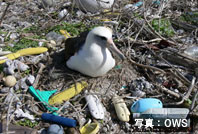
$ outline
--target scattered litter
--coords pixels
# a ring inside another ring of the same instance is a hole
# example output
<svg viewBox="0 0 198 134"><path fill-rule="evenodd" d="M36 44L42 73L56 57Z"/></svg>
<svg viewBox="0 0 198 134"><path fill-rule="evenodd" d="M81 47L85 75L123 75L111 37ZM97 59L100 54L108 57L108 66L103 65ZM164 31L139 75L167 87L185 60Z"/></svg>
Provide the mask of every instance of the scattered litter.
<svg viewBox="0 0 198 134"><path fill-rule="evenodd" d="M46 35L46 37L48 41L54 40L58 46L59 45L65 40L65 37L62 35L58 34L55 32L52 31L50 32Z"/></svg>
<svg viewBox="0 0 198 134"><path fill-rule="evenodd" d="M61 11L60 12L58 15L59 19L61 19L67 15L68 13L69 12L65 9L64 9Z"/></svg>
<svg viewBox="0 0 198 134"><path fill-rule="evenodd" d="M97 12L101 11L101 9L107 9L111 8L114 2L114 0L97 0L99 1L95 0L80 0L82 1L78 0L76 0L74 1L78 8L86 12L96 13Z"/></svg>
<svg viewBox="0 0 198 134"><path fill-rule="evenodd" d="M53 115L54 114L43 113L41 116L41 117L44 121L51 122L61 125L69 127L76 127L76 120L74 120L69 118Z"/></svg>
<svg viewBox="0 0 198 134"><path fill-rule="evenodd" d="M31 75L29 75L19 80L18 81L16 85L14 87L15 90L21 89L26 91L29 87L29 86L33 85L34 81L35 81L35 77Z"/></svg>
<svg viewBox="0 0 198 134"><path fill-rule="evenodd" d="M99 123L88 123L80 129L80 133L83 134L97 134L100 128Z"/></svg>
<svg viewBox="0 0 198 134"><path fill-rule="evenodd" d="M152 98L144 98L146 99L141 99L133 103L133 105L131 107L131 112L140 113L145 111L151 108L162 108L163 106L162 102L158 99Z"/></svg>
<svg viewBox="0 0 198 134"><path fill-rule="evenodd" d="M52 124L52 126L51 124L47 130L47 134L64 134L64 131L62 126L56 124Z"/></svg>
<svg viewBox="0 0 198 134"><path fill-rule="evenodd" d="M39 47L35 48L30 48L22 49L16 52L17 53L12 53L4 56L8 59L2 60L0 60L0 64L1 64L7 61L8 60L12 60L17 58L21 56L25 56L30 55L39 54L47 51L48 49L44 47Z"/></svg>
<svg viewBox="0 0 198 134"><path fill-rule="evenodd" d="M104 107L97 96L95 95L87 95L85 98L87 102L91 115L96 119L104 119Z"/></svg>
<svg viewBox="0 0 198 134"><path fill-rule="evenodd" d="M16 83L17 82L15 77L10 75L4 78L3 79L5 86L12 87L13 87Z"/></svg>
<svg viewBox="0 0 198 134"><path fill-rule="evenodd" d="M117 96L116 96L112 99L116 112L116 113L119 119L122 121L128 122L130 119L130 112L127 107L124 101L121 97Z"/></svg>
<svg viewBox="0 0 198 134"><path fill-rule="evenodd" d="M50 105L59 104L63 103L63 102L68 100L81 92L84 88L88 86L87 82L83 81L81 82L79 82L75 84L71 85L71 86L70 88L63 91L55 95L50 98L49 103Z"/></svg>
<svg viewBox="0 0 198 134"><path fill-rule="evenodd" d="M35 120L34 116L29 114L30 113L24 112L23 111L23 110L18 108L14 113L15 114L17 118L26 118L30 120Z"/></svg>
<svg viewBox="0 0 198 134"><path fill-rule="evenodd" d="M36 99L42 102L43 104L46 108L47 109L51 112L53 112L55 114L56 114L55 111L56 111L59 109L55 107L51 107L48 102L50 96L54 94L57 90L45 91L43 91L35 90L33 86L30 86L29 89L29 91L35 98Z"/></svg>

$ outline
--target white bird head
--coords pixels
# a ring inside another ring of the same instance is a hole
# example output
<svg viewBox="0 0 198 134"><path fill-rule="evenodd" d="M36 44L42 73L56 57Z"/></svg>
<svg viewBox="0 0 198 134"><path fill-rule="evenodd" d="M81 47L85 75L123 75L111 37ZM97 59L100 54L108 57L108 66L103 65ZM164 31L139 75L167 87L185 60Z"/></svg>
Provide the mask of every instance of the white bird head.
<svg viewBox="0 0 198 134"><path fill-rule="evenodd" d="M112 30L110 28L99 26L100 27L96 27L90 31L86 39L86 44L88 45L92 45L90 44L95 43L97 44L103 48L108 48L123 60L125 59L125 57L121 52L116 46L113 41L112 36Z"/></svg>

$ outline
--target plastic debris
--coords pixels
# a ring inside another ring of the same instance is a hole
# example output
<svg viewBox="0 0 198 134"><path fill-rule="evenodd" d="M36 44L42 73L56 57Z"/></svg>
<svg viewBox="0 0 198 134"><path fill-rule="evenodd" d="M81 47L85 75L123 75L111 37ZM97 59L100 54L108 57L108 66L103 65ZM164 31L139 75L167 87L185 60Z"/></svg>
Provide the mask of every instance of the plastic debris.
<svg viewBox="0 0 198 134"><path fill-rule="evenodd" d="M62 126L56 124L52 124L52 126L51 124L47 131L47 134L64 134L64 131Z"/></svg>
<svg viewBox="0 0 198 134"><path fill-rule="evenodd" d="M5 85L9 87L13 87L16 83L17 82L15 77L10 75L4 78L3 79Z"/></svg>
<svg viewBox="0 0 198 134"><path fill-rule="evenodd" d="M54 40L58 46L59 45L65 40L65 37L63 35L57 34L58 33L51 31L53 32L49 32L46 36L47 40L50 40L48 41L53 40Z"/></svg>
<svg viewBox="0 0 198 134"><path fill-rule="evenodd" d="M114 0L76 0L74 1L77 6L79 9L84 11L87 12L95 13L101 11L101 9L107 9L111 8L114 2Z"/></svg>
<svg viewBox="0 0 198 134"><path fill-rule="evenodd" d="M61 125L69 127L76 127L76 120L74 120L69 118L53 115L54 114L43 113L41 116L41 117L44 121L51 122Z"/></svg>
<svg viewBox="0 0 198 134"><path fill-rule="evenodd" d="M122 121L128 122L130 119L130 112L127 107L124 101L121 97L117 96L116 96L112 99L116 112L116 113L119 119Z"/></svg>
<svg viewBox="0 0 198 134"><path fill-rule="evenodd" d="M45 91L43 91L35 90L33 86L31 86L29 87L29 91L37 100L41 101L46 108L46 110L47 108L50 112L54 112L54 114L57 114L53 111L57 111L59 109L55 107L51 107L48 102L50 96L54 94L57 90Z"/></svg>
<svg viewBox="0 0 198 134"><path fill-rule="evenodd" d="M68 39L66 38L71 38L71 35L65 30L60 30L60 32L63 36L64 35L65 38Z"/></svg>
<svg viewBox="0 0 198 134"><path fill-rule="evenodd" d="M82 90L83 89L88 86L87 82L84 81L76 83L76 86L75 84L71 85L71 86L70 88L63 91L55 95L50 98L49 103L51 105L55 104L59 104L63 103L63 102L68 100L81 92Z"/></svg>
<svg viewBox="0 0 198 134"><path fill-rule="evenodd" d="M129 85L130 91L132 92L132 96L139 97L143 97L145 94L145 92L143 91L148 90L152 90L153 86L152 84L151 84L147 81L146 81L144 77L139 77L141 78L138 78L132 81L131 82Z"/></svg>
<svg viewBox="0 0 198 134"><path fill-rule="evenodd" d="M3 60L0 60L0 64L4 63L5 62L10 59L10 60L15 59L21 56L31 55L35 54L39 54L47 51L48 49L44 47L38 47L34 48L28 48L20 50L15 53L13 53L3 56L7 58Z"/></svg>
<svg viewBox="0 0 198 134"><path fill-rule="evenodd" d="M198 56L198 46L192 46L188 48L183 52L186 54L192 57L193 57L197 58Z"/></svg>
<svg viewBox="0 0 198 134"><path fill-rule="evenodd" d="M58 15L59 19L63 18L64 17L68 14L68 11L65 9L63 9Z"/></svg>
<svg viewBox="0 0 198 134"><path fill-rule="evenodd" d="M0 56L6 55L12 53L11 51L3 51L1 47L0 50ZM1 60L1 56L0 58Z"/></svg>
<svg viewBox="0 0 198 134"><path fill-rule="evenodd" d="M88 107L92 116L96 119L104 119L104 107L96 95L87 95L85 98L88 104Z"/></svg>
<svg viewBox="0 0 198 134"><path fill-rule="evenodd" d="M11 74L11 75L15 73L15 70L25 71L30 68L28 67L30 66L28 66L22 62L18 60L13 60L15 61L9 60L7 60L4 64L4 72L7 74Z"/></svg>
<svg viewBox="0 0 198 134"><path fill-rule="evenodd" d="M131 107L131 112L140 113L145 111L151 108L162 108L163 106L162 102L158 99L152 98L144 98L146 99L141 99L133 103L133 105Z"/></svg>
<svg viewBox="0 0 198 134"><path fill-rule="evenodd" d="M100 128L99 123L88 123L80 129L80 133L83 134L97 134Z"/></svg>
<svg viewBox="0 0 198 134"><path fill-rule="evenodd" d="M17 118L22 118L20 117L25 118L26 118L30 120L34 120L35 119L34 116L29 114L30 113L25 112L24 113L22 109L18 109L13 113L15 114Z"/></svg>

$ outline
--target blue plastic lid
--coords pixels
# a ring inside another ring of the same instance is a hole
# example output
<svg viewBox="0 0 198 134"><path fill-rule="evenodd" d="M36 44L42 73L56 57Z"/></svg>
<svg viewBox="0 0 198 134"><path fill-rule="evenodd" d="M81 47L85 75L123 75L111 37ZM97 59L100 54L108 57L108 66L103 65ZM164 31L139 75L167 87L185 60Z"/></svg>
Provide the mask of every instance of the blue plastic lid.
<svg viewBox="0 0 198 134"><path fill-rule="evenodd" d="M163 106L162 102L158 99L152 98L144 98L146 99L141 99L133 103L133 105L131 107L131 112L136 113L141 113L148 110L148 109L153 108L162 108Z"/></svg>

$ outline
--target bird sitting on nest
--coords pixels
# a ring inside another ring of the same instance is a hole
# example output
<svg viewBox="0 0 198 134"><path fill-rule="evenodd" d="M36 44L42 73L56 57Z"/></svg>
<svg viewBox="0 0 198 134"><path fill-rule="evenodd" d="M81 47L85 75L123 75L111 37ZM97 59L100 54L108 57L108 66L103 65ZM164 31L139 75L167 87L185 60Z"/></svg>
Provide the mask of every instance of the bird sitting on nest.
<svg viewBox="0 0 198 134"><path fill-rule="evenodd" d="M92 77L96 77L101 76L105 74L111 69L115 66L115 60L112 56L111 51L110 53L109 49L113 52L123 60L125 59L125 57L118 49L115 45L112 38L112 30L106 27L98 26L100 27L96 27L89 32L85 32L80 35L80 37L72 38L67 39L65 43L66 64L70 69L75 70L81 73Z"/></svg>

